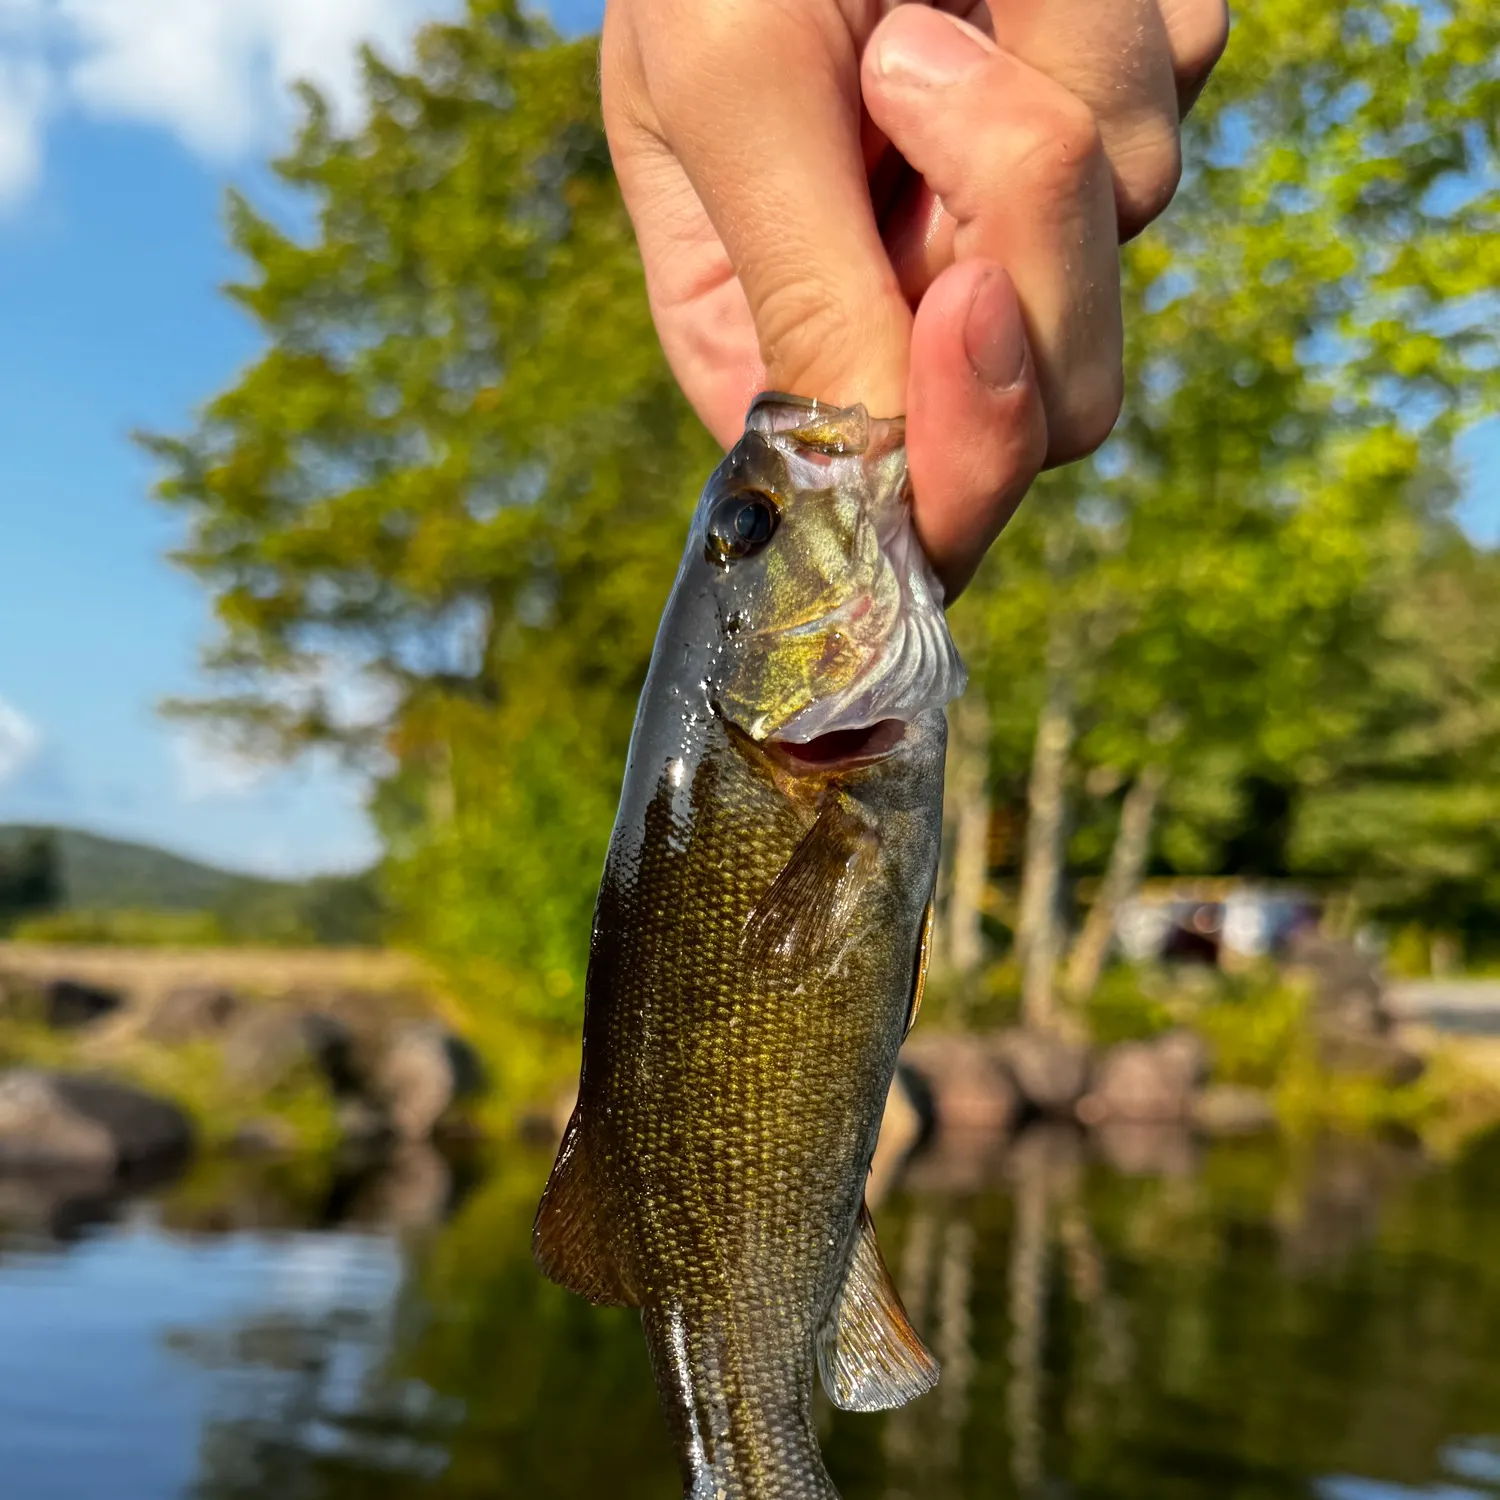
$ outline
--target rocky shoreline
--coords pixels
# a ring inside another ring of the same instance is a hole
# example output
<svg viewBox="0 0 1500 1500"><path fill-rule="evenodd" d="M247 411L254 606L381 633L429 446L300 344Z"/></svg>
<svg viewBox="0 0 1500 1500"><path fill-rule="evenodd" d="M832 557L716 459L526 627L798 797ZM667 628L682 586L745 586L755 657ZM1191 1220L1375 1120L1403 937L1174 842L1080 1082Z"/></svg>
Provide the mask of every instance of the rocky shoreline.
<svg viewBox="0 0 1500 1500"><path fill-rule="evenodd" d="M9 954L0 962L0 1170L125 1170L188 1156L202 1142L240 1154L292 1152L312 1144L381 1149L467 1132L466 1108L485 1088L485 1070L477 1052L413 985L360 987L325 982L340 966L316 955L314 965L277 972L270 984L187 977L171 962L121 967L122 983L100 982L97 965Z"/></svg>

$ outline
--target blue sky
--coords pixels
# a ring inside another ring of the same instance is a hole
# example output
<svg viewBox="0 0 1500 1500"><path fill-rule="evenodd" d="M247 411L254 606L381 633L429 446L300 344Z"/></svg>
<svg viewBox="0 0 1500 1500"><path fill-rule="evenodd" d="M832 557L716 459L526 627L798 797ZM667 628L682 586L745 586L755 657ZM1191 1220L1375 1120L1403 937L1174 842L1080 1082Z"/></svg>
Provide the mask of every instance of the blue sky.
<svg viewBox="0 0 1500 1500"><path fill-rule="evenodd" d="M251 328L215 290L237 270L220 229L223 188L233 182L263 197L272 190L259 163L285 138L285 80L312 75L338 99L351 101L353 45L368 36L394 51L421 20L458 10L457 0L180 0L5 0L0 6L0 821L55 821L164 844L234 867L289 874L362 865L375 854L359 780L328 764L258 775L158 717L159 700L203 689L196 656L210 629L202 590L163 559L179 535L176 520L146 498L152 471L128 439L132 429L182 430L195 406L225 385L257 348ZM603 0L557 0L552 13L566 30L596 26Z"/></svg>
<svg viewBox="0 0 1500 1500"><path fill-rule="evenodd" d="M164 844L234 867L289 874L361 865L375 854L359 780L327 764L259 775L159 719L157 702L203 689L196 656L209 631L203 593L163 560L178 534L174 519L147 500L150 470L127 436L136 427L182 430L196 405L224 386L256 348L252 330L215 291L236 269L221 235L222 190L231 181L262 197L271 190L260 164L284 137L286 80L309 75L349 106L354 41L366 36L395 51L420 20L458 9L453 0L17 0L0 2L0 821L57 821ZM1500 427L1493 425L1468 445L1474 474L1464 514L1478 535L1500 541ZM568 31L596 25L603 0L558 0L553 13Z"/></svg>

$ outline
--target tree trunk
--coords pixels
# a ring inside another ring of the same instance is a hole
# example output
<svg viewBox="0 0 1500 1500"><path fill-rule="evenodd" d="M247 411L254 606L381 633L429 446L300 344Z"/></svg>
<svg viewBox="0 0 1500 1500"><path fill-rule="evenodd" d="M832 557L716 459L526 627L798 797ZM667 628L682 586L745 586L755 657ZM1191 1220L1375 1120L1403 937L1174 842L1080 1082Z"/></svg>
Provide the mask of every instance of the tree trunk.
<svg viewBox="0 0 1500 1500"><path fill-rule="evenodd" d="M1055 624L1048 652L1048 669L1044 700L1038 723L1028 793L1028 814L1020 906L1016 940L1022 975L1022 1013L1026 1026L1047 1027L1055 1022L1055 972L1061 950L1060 907L1066 827L1066 778L1075 729L1075 711L1072 694L1072 651L1063 629Z"/></svg>
<svg viewBox="0 0 1500 1500"><path fill-rule="evenodd" d="M938 931L938 958L942 969L960 978L972 978L983 959L981 915L987 877L990 815L989 776L989 718L987 704L981 692L972 685L954 707L946 795L952 853L948 873L946 896Z"/></svg>
<svg viewBox="0 0 1500 1500"><path fill-rule="evenodd" d="M1118 833L1112 848L1107 871L1070 958L1067 975L1067 992L1075 1003L1085 1002L1094 994L1107 958L1119 909L1138 891L1149 854L1155 817L1166 782L1166 773L1160 766L1147 766L1136 776L1124 799Z"/></svg>

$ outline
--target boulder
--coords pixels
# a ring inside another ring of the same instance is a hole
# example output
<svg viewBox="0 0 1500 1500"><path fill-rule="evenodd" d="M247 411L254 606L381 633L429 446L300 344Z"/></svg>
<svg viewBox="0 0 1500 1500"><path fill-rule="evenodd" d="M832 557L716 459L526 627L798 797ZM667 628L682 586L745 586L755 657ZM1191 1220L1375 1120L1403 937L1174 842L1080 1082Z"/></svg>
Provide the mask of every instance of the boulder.
<svg viewBox="0 0 1500 1500"><path fill-rule="evenodd" d="M32 1069L13 1069L0 1075L0 1169L36 1169L62 1167L110 1171L187 1156L193 1145L192 1127L186 1115L174 1105L126 1085L95 1076L58 1074Z"/></svg>
<svg viewBox="0 0 1500 1500"><path fill-rule="evenodd" d="M1191 1089L1202 1089L1208 1082L1211 1071L1211 1057L1207 1044L1198 1033L1186 1028L1177 1028L1156 1038L1152 1045L1163 1066L1176 1075Z"/></svg>
<svg viewBox="0 0 1500 1500"><path fill-rule="evenodd" d="M1025 1106L1034 1113L1061 1118L1069 1115L1088 1088L1091 1069L1091 1054L1087 1046L1051 1031L1034 1028L1021 1028L1002 1033L996 1040L997 1055L1010 1074Z"/></svg>
<svg viewBox="0 0 1500 1500"><path fill-rule="evenodd" d="M45 1022L53 1030L77 1030L90 1026L119 1012L125 1005L124 996L115 991L68 979L59 979L47 984L44 992Z"/></svg>
<svg viewBox="0 0 1500 1500"><path fill-rule="evenodd" d="M215 985L194 984L175 987L152 1009L144 1024L143 1035L153 1041L173 1045L216 1037L222 1034L240 1012L241 1000L233 991Z"/></svg>
<svg viewBox="0 0 1500 1500"><path fill-rule="evenodd" d="M308 1065L323 1066L321 1052L333 1049L333 1043L325 1033L330 1028L312 1025L308 1016L293 1007L280 1004L243 1005L224 1033L223 1056L226 1076L236 1086L251 1092L265 1092L287 1081L294 1072Z"/></svg>
<svg viewBox="0 0 1500 1500"><path fill-rule="evenodd" d="M919 1032L904 1047L901 1059L930 1094L934 1126L939 1134L958 1133L1004 1135L1020 1115L1023 1102L1009 1069L1005 1066L992 1039L966 1035Z"/></svg>
<svg viewBox="0 0 1500 1500"><path fill-rule="evenodd" d="M1077 1115L1085 1124L1098 1125L1107 1120L1146 1123L1185 1122L1191 1117L1194 1098L1207 1074L1207 1056L1200 1040L1188 1032L1173 1032L1149 1042L1126 1042L1106 1052L1098 1067L1090 1092L1078 1102Z"/></svg>
<svg viewBox="0 0 1500 1500"><path fill-rule="evenodd" d="M1219 1137L1253 1135L1276 1129L1277 1119L1272 1101L1262 1090L1240 1085L1219 1084L1209 1086L1193 1100L1192 1117L1194 1125L1206 1135Z"/></svg>
<svg viewBox="0 0 1500 1500"><path fill-rule="evenodd" d="M403 1142L429 1140L442 1120L455 1105L483 1090L485 1072L473 1046L438 1022L418 1022L399 1027L375 1055L363 1093L383 1112L392 1133Z"/></svg>

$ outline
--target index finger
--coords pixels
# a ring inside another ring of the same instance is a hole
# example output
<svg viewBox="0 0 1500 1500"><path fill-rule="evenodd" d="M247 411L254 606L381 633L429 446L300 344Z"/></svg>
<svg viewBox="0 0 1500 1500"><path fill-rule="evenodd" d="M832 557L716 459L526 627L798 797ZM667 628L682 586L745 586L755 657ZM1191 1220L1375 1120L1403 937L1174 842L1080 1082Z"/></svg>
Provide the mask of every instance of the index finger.
<svg viewBox="0 0 1500 1500"><path fill-rule="evenodd" d="M615 132L635 135L632 151L668 153L680 166L725 250L747 298L770 386L843 404L862 402L873 412L891 416L904 410L912 317L879 235L870 196L861 136L862 109L858 47L837 6L820 7L796 0L654 0L647 6L616 5L604 39L625 87L605 107Z"/></svg>

